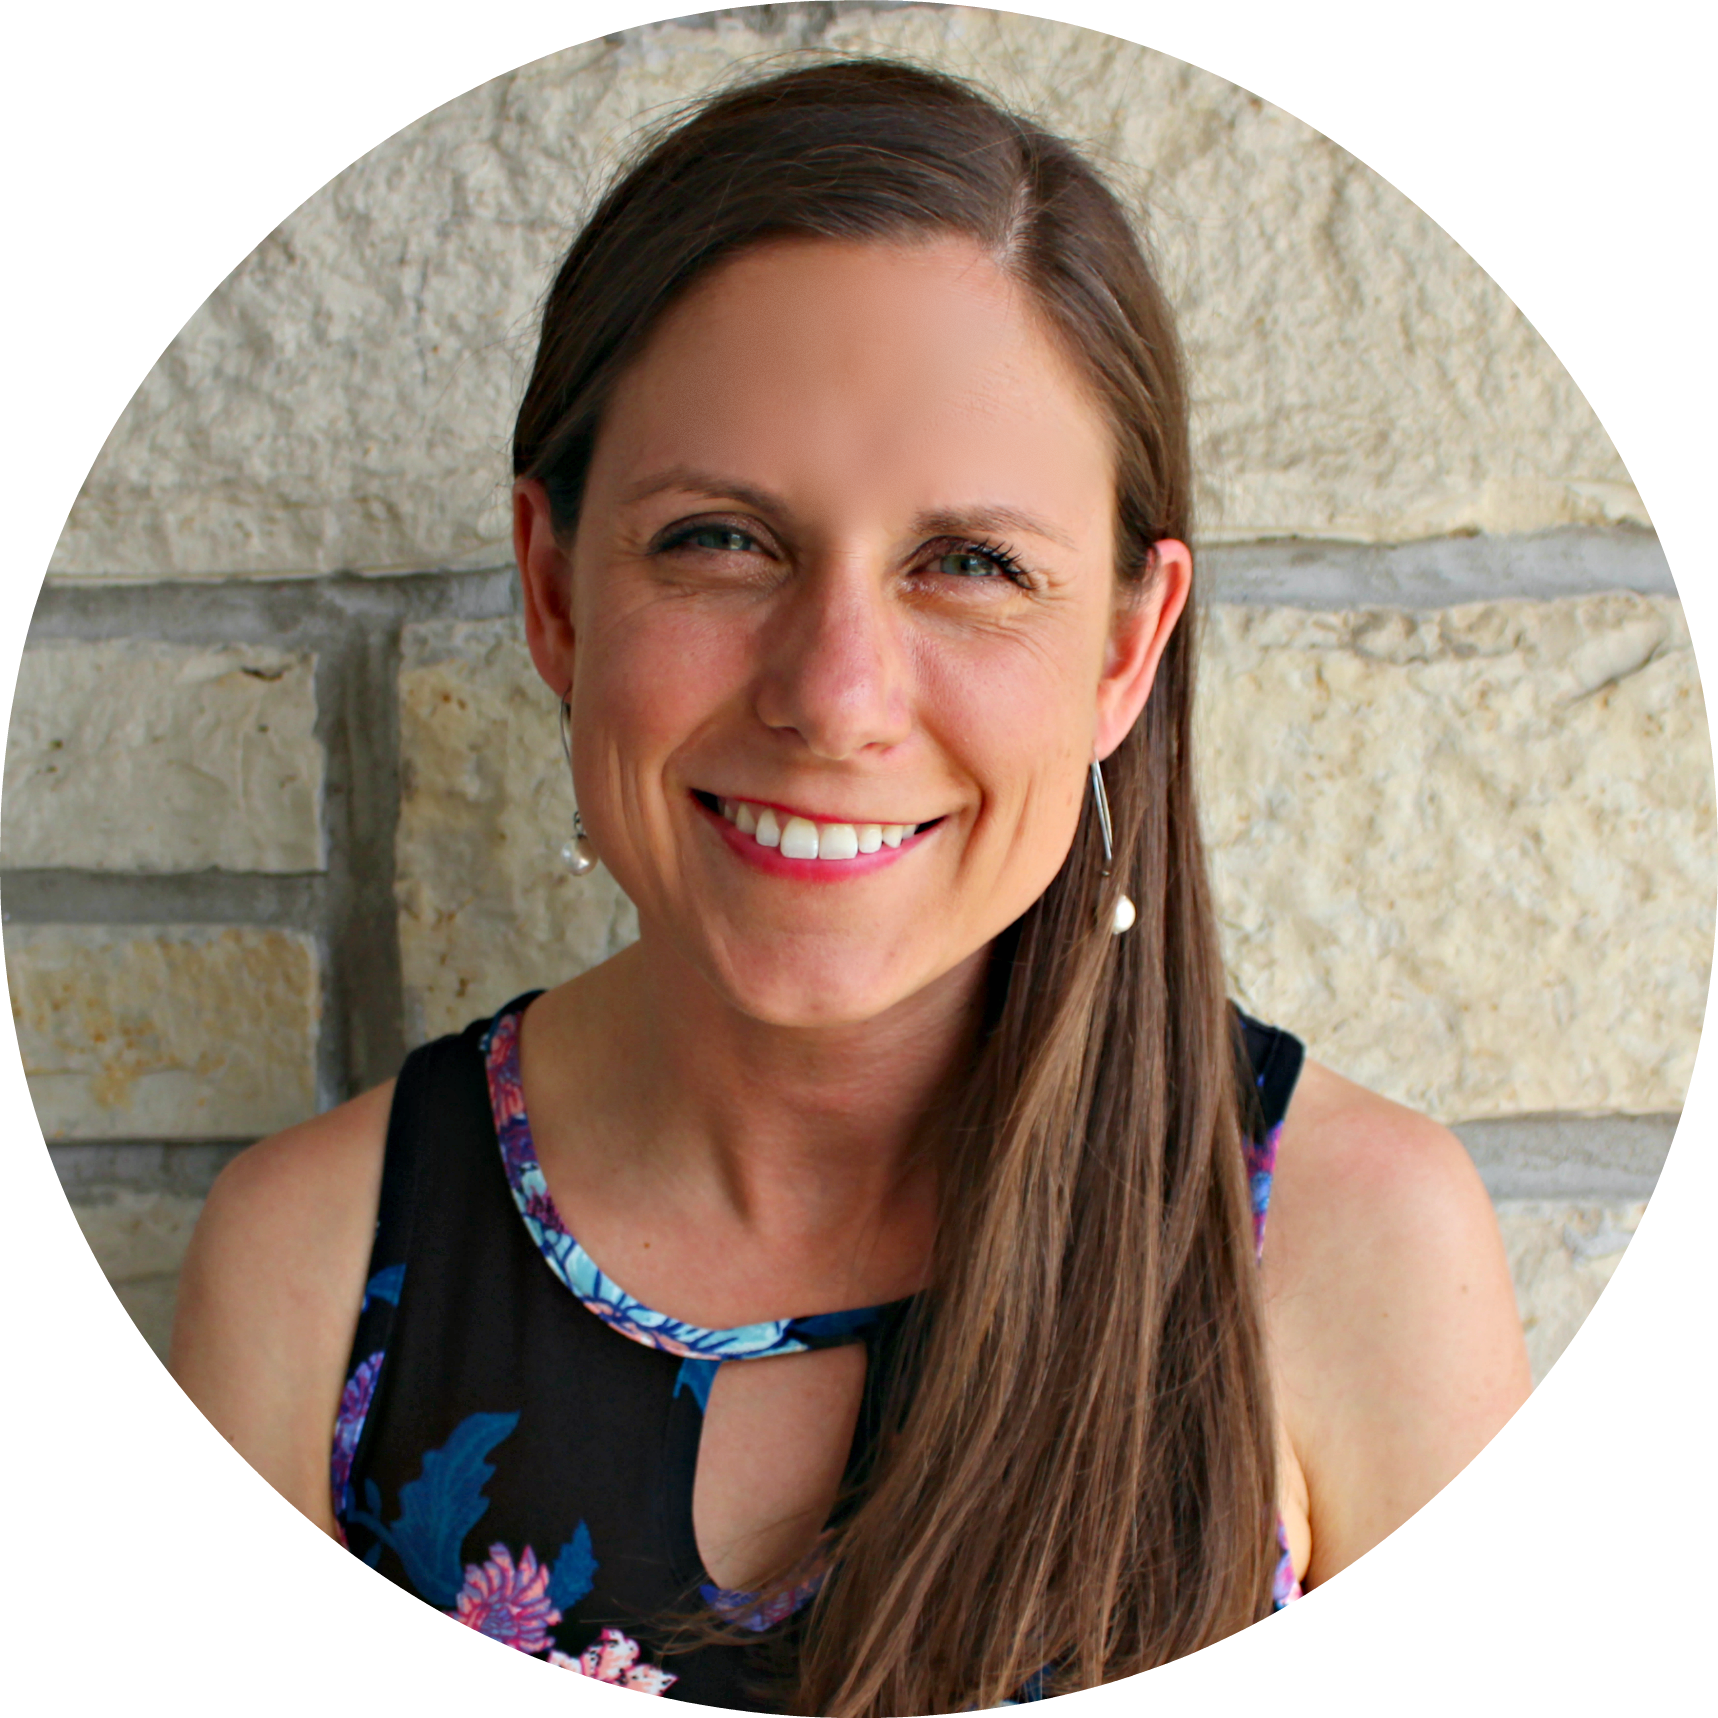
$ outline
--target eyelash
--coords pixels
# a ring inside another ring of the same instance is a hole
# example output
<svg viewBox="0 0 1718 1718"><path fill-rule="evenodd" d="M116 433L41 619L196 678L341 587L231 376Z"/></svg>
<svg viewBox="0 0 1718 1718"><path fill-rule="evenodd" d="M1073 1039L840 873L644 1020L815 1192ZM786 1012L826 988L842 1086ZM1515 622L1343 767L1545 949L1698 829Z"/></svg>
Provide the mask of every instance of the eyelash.
<svg viewBox="0 0 1718 1718"><path fill-rule="evenodd" d="M990 562L1006 580L1023 589L1030 589L1029 575L1011 547L1003 543L947 538L928 545L930 564L950 554L965 553ZM755 534L741 526L714 522L698 522L672 529L651 546L651 553L663 553L687 546L699 532L727 532L746 537L759 546L763 546Z"/></svg>
<svg viewBox="0 0 1718 1718"><path fill-rule="evenodd" d="M1023 589L1030 588L1029 576L1013 550L1005 544L964 539L946 540L934 546L935 551L931 558L936 561L949 554L968 554L991 562L1006 579Z"/></svg>

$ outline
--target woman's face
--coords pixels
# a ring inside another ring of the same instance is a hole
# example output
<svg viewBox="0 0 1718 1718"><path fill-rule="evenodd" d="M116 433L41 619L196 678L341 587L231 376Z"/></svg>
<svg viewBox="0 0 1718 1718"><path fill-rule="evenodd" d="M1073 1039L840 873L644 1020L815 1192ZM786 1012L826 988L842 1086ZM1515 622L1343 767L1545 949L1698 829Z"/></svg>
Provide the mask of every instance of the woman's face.
<svg viewBox="0 0 1718 1718"><path fill-rule="evenodd" d="M570 689L578 802L599 855L637 907L645 939L662 938L745 1014L783 1026L866 1022L967 964L1044 890L1066 857L1082 808L1090 760L1107 755L1137 716L1189 583L1186 550L1163 543L1145 595L1125 599L1115 575L1113 464L1105 421L1024 294L971 243L949 238L910 245L780 240L717 268L668 314L617 387L598 435L574 542L555 543L540 485L520 484L516 518L530 648L552 690Z"/></svg>

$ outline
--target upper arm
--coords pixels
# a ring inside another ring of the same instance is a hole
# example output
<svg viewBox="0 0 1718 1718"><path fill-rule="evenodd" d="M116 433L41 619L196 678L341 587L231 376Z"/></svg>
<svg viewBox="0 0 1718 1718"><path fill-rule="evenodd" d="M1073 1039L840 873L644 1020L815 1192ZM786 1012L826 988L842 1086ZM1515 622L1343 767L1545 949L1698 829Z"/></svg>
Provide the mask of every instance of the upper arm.
<svg viewBox="0 0 1718 1718"><path fill-rule="evenodd" d="M329 1476L330 1442L362 1295L377 1207L392 1082L334 1110L248 1148L220 1173L199 1220L182 1267L169 1370L206 1417L271 1484L326 1531L334 1532Z"/></svg>
<svg viewBox="0 0 1718 1718"><path fill-rule="evenodd" d="M1488 1196L1463 1147L1447 1129L1310 1064L1283 1127L1266 1246L1266 1288L1274 1370L1282 1416L1306 1480L1312 1539L1308 1584L1327 1578L1387 1535L1447 1483L1497 1431L1530 1392L1530 1374L1504 1249Z"/></svg>

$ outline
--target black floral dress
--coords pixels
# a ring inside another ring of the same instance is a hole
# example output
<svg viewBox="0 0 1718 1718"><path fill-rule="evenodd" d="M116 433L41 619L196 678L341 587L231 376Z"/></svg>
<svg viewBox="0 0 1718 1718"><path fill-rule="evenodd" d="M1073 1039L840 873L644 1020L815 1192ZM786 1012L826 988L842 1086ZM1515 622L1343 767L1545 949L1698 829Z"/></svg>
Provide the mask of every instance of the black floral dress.
<svg viewBox="0 0 1718 1718"><path fill-rule="evenodd" d="M395 1088L371 1268L333 1441L331 1474L336 1520L349 1548L371 1566L467 1626L566 1669L640 1692L741 1709L768 1710L768 1681L755 1649L720 1642L687 1647L671 1638L673 1619L713 1610L745 1632L771 1630L813 1595L815 1578L771 1607L715 1585L700 1564L690 1508L704 1406L720 1364L864 1341L871 1360L848 1472L855 1474L873 1440L892 1348L909 1303L715 1330L663 1316L626 1293L582 1249L556 1210L535 1155L519 1077L518 1032L529 995L408 1057ZM1240 1017L1258 1100L1249 1156L1256 1241L1261 1247L1279 1127L1302 1062L1301 1045L1288 1034ZM1299 1593L1285 1549L1275 1585L1278 1606Z"/></svg>

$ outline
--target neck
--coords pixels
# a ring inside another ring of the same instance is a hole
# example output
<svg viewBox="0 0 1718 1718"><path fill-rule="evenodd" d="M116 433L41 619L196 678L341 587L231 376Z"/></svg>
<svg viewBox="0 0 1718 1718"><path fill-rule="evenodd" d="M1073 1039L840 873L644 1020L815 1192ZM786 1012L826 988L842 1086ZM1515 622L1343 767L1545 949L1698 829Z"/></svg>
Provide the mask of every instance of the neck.
<svg viewBox="0 0 1718 1718"><path fill-rule="evenodd" d="M844 1228L887 1209L914 1175L918 1128L941 1085L974 1040L985 966L983 953L871 1021L824 1027L782 1027L746 1017L660 943L646 939L579 982L568 1013L587 1026L572 1038L586 1090L599 1097L601 1112L622 1129L628 1155L655 1180L670 1177L718 1196L738 1220L764 1231L785 1222L801 1233Z"/></svg>

